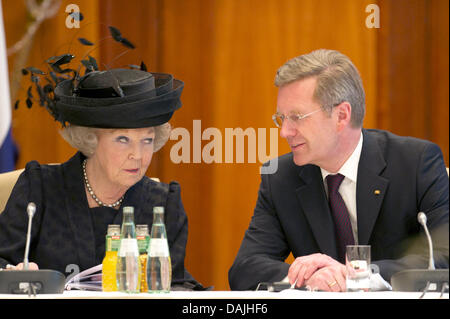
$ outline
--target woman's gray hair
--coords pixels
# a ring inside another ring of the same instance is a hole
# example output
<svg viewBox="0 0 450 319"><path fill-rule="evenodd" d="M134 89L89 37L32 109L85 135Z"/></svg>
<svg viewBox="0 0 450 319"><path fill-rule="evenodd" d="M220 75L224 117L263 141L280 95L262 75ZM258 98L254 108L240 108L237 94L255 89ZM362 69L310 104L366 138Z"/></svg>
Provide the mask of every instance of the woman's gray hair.
<svg viewBox="0 0 450 319"><path fill-rule="evenodd" d="M313 77L317 77L317 82L313 97L329 115L334 107L345 101L350 103L352 109L351 118L351 127L358 128L362 127L365 111L365 94L361 78L358 71L349 58L340 52L333 50L320 49L294 58L288 61L278 69L275 79L275 84L277 88L295 81Z"/></svg>
<svg viewBox="0 0 450 319"><path fill-rule="evenodd" d="M69 125L64 128L60 132L63 138L73 147L77 149L81 152L87 157L91 157L94 153L97 147L98 140L96 134L99 128L95 128L79 126L75 125ZM153 127L155 133L154 142L154 146L153 151L156 152L163 147L170 137L171 127L169 123L165 123L158 126Z"/></svg>

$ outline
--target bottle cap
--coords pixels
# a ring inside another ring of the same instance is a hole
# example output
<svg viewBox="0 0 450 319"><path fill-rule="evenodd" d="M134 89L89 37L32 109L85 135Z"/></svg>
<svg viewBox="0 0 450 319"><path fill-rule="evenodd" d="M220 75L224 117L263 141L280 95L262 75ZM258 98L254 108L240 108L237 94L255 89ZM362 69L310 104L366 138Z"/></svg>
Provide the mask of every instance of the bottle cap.
<svg viewBox="0 0 450 319"><path fill-rule="evenodd" d="M134 213L134 207L130 206L127 206L123 207L123 213Z"/></svg>
<svg viewBox="0 0 450 319"><path fill-rule="evenodd" d="M155 206L153 209L153 213L164 213L164 207L160 206Z"/></svg>
<svg viewBox="0 0 450 319"><path fill-rule="evenodd" d="M120 225L114 224L110 224L109 226L108 224L107 235L110 236L118 236L120 235L121 227Z"/></svg>
<svg viewBox="0 0 450 319"><path fill-rule="evenodd" d="M136 225L136 235L139 236L148 236L149 234L149 228L147 224L138 224L140 225Z"/></svg>

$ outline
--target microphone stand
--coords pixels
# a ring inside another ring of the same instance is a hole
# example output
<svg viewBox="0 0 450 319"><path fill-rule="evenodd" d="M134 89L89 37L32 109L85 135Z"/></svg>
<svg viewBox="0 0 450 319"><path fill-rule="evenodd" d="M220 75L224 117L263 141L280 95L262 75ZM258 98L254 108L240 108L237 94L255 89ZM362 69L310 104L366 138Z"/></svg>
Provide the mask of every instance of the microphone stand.
<svg viewBox="0 0 450 319"><path fill-rule="evenodd" d="M408 269L395 273L391 278L391 284L394 291L423 291L422 298L427 291L444 291L446 286L448 290L449 274L449 269L435 269L432 240L427 225L427 217L423 212L419 212L417 216L418 221L424 228L428 243L429 253L429 264L428 269Z"/></svg>

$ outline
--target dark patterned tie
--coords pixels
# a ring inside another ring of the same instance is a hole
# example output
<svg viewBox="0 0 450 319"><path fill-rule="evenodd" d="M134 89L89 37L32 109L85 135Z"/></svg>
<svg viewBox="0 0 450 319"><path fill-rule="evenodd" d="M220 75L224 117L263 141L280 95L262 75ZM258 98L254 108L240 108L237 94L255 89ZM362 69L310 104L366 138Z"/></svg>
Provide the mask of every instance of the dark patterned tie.
<svg viewBox="0 0 450 319"><path fill-rule="evenodd" d="M328 186L329 202L331 212L333 217L335 228L339 261L342 263L345 263L345 257L346 245L354 245L354 241L351 224L348 211L344 201L338 191L339 187L343 180L344 176L340 174L335 175L328 175L326 178Z"/></svg>

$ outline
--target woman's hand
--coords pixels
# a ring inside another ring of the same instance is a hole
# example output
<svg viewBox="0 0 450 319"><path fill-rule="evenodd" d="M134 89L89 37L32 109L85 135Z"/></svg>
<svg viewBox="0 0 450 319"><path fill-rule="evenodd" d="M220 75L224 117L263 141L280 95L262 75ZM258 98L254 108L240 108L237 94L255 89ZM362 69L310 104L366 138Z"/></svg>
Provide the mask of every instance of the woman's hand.
<svg viewBox="0 0 450 319"><path fill-rule="evenodd" d="M6 269L15 270L23 270L23 263L20 263L15 266L9 265L6 266ZM36 263L30 262L28 266L28 270L38 270L39 268L37 264Z"/></svg>

